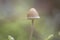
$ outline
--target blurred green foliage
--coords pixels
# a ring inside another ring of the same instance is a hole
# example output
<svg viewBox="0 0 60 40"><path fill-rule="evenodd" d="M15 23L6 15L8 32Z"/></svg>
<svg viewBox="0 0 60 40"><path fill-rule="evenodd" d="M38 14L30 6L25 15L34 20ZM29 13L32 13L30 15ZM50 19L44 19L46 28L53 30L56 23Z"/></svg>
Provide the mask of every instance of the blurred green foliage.
<svg viewBox="0 0 60 40"><path fill-rule="evenodd" d="M32 25L31 24L31 20L28 20L27 17L28 10L31 8L34 0L28 0L30 1L26 0L27 1L22 0L24 1L20 0L22 1L21 4L16 6L16 10L17 18L13 20L14 21L4 19L0 21L0 40L8 40L8 35L10 35L14 37L15 39L16 40L28 40L29 38L29 37L28 34L29 36L28 32L25 31L25 27ZM45 20L44 17L39 18L41 19L35 20L35 27L37 31L40 35L43 35L41 37L44 39L46 39L48 36L49 35L54 32L52 30L54 29L51 29L51 28L46 25L48 24L45 24ZM33 39L34 40L35 40L34 36ZM30 3L31 3L31 4L30 5Z"/></svg>

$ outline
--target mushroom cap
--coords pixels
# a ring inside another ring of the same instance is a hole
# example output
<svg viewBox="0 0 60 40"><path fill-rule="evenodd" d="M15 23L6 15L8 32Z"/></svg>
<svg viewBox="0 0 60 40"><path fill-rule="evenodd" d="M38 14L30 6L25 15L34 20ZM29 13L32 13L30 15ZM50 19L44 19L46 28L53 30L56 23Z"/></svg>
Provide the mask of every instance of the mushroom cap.
<svg viewBox="0 0 60 40"><path fill-rule="evenodd" d="M35 8L31 8L28 13L27 16L28 19L36 19L41 17L39 15Z"/></svg>

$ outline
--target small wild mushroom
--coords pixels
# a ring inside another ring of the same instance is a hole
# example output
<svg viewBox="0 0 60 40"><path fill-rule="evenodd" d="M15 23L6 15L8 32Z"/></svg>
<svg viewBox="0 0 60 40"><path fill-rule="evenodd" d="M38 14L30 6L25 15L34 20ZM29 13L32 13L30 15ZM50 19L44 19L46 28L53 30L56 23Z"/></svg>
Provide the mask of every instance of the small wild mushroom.
<svg viewBox="0 0 60 40"><path fill-rule="evenodd" d="M29 40L32 40L32 37L34 29L34 19L37 19L41 17L39 15L35 8L31 8L28 13L27 16L28 19L32 20L31 32L30 35Z"/></svg>
<svg viewBox="0 0 60 40"><path fill-rule="evenodd" d="M41 17L39 15L35 8L31 8L28 13L27 16L28 19L36 19Z"/></svg>

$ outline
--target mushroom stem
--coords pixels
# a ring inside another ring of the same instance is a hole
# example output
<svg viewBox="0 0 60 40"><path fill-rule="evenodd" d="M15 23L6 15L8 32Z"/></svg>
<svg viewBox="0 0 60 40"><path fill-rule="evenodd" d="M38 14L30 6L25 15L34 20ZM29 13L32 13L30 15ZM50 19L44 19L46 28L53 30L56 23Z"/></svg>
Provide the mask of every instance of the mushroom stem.
<svg viewBox="0 0 60 40"><path fill-rule="evenodd" d="M34 28L34 19L32 19L32 23L30 35L29 40L33 40L32 39Z"/></svg>

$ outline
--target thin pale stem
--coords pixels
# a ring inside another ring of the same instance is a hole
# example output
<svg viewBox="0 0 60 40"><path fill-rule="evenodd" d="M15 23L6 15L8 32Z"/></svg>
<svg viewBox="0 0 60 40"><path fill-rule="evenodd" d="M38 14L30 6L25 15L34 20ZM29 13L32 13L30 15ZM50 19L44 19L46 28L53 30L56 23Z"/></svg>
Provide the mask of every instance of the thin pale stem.
<svg viewBox="0 0 60 40"><path fill-rule="evenodd" d="M32 37L34 29L34 20L32 20L32 24L31 29L29 40L32 40Z"/></svg>

